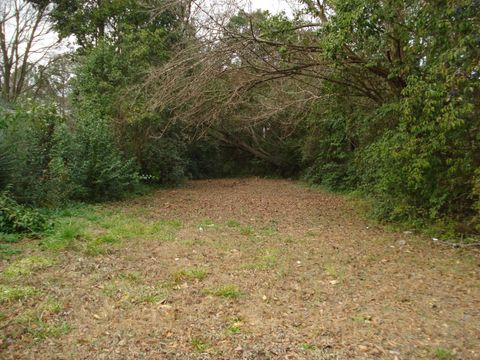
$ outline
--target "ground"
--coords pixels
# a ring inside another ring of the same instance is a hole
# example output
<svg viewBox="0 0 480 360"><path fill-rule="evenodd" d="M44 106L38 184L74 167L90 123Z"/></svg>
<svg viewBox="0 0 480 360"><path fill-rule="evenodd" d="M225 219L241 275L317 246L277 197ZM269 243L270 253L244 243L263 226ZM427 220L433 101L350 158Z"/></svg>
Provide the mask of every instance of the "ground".
<svg viewBox="0 0 480 360"><path fill-rule="evenodd" d="M453 248L409 232L394 232L368 222L353 202L339 195L310 189L292 180L238 179L195 181L177 189L165 189L127 201L80 208L63 214L54 229L41 240L25 240L12 244L1 265L0 290L0 357L4 359L377 359L480 359L480 253L473 248Z"/></svg>

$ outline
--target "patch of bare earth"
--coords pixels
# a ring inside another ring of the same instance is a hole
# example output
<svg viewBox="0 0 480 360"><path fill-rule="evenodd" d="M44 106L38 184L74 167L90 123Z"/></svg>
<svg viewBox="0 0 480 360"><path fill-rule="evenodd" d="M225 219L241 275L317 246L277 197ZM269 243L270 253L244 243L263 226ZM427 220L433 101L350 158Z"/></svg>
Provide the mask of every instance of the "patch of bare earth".
<svg viewBox="0 0 480 360"><path fill-rule="evenodd" d="M144 239L138 238L126 241L106 254L93 257L73 251L63 252L55 265L33 273L22 285L33 285L62 304L61 316L71 329L61 336L37 340L29 333L19 331L12 319L27 308L35 305L42 297L2 305L7 318L2 320L1 359L340 359L363 358L396 359L435 358L437 349L446 349L460 359L480 359L480 304L479 253L473 249L466 250L440 246L427 239L408 234L389 232L379 227L368 225L342 196L310 190L288 180L242 179L194 181L179 189L157 191L152 195L107 206L115 212L128 214L133 221L182 220L182 226L173 238ZM32 248L31 253L42 253Z"/></svg>

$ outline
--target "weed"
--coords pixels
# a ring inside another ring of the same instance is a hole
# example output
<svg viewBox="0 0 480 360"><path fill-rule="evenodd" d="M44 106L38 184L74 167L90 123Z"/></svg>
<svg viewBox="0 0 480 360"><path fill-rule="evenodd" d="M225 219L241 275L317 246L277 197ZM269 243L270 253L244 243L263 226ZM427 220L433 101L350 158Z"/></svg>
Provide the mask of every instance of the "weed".
<svg viewBox="0 0 480 360"><path fill-rule="evenodd" d="M14 286L0 285L0 303L4 303L19 300L25 300L29 298L34 297L40 293L34 287Z"/></svg>
<svg viewBox="0 0 480 360"><path fill-rule="evenodd" d="M43 269L53 265L52 261L46 258L35 256L30 257L26 257L17 261L13 263L9 266L3 271L3 275L9 277L26 276L31 275L34 271Z"/></svg>

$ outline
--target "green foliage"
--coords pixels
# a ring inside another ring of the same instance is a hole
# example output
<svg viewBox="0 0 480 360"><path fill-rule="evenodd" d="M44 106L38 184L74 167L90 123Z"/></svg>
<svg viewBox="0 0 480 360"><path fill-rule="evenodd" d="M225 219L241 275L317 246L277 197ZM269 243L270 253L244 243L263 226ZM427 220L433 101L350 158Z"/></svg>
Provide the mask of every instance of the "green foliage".
<svg viewBox="0 0 480 360"><path fill-rule="evenodd" d="M6 193L0 193L0 233L19 233L38 234L45 230L47 226L47 222L45 217L37 211L28 207L19 204Z"/></svg>
<svg viewBox="0 0 480 360"><path fill-rule="evenodd" d="M385 3L367 0L331 1L335 14L321 31L318 40L324 60L332 63L332 76L334 80L344 82L346 87L334 82L322 87L326 93L335 94L335 100L318 101L311 112L308 123L311 131L303 148L304 161L308 167L306 177L313 182L335 189L346 190L361 190L375 201L374 213L377 217L384 220L414 223L457 223L455 231L465 233L478 233L478 169L480 165L479 146L480 80L478 34L480 27L478 2L461 1L453 3L421 4L417 1ZM365 86L366 81L373 86Z"/></svg>
<svg viewBox="0 0 480 360"><path fill-rule="evenodd" d="M125 159L113 140L111 130L105 122L92 116L85 119L79 119L76 123L60 117L52 107L28 103L17 108L15 112L7 115L8 125L5 129L8 149L14 161L8 180L12 195L19 200L37 205L58 205L70 200L101 200L118 198L125 193L132 190L138 182L136 167L132 160Z"/></svg>

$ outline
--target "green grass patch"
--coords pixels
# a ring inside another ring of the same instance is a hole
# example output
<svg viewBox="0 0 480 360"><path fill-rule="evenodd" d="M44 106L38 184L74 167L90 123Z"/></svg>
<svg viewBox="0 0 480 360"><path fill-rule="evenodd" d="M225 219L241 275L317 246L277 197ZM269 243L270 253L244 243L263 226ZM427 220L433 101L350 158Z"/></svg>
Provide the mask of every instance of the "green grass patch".
<svg viewBox="0 0 480 360"><path fill-rule="evenodd" d="M203 353L207 351L209 349L210 345L205 340L198 338L193 338L191 341L191 345L194 351L199 353Z"/></svg>
<svg viewBox="0 0 480 360"><path fill-rule="evenodd" d="M33 326L29 325L28 331L35 339L42 340L49 338L57 338L62 336L70 332L71 326L67 322L63 321L57 321L53 323L48 323L40 320L34 323Z"/></svg>
<svg viewBox="0 0 480 360"><path fill-rule="evenodd" d="M447 349L441 347L437 347L439 348L434 349L434 356L439 360L452 360L456 359L456 357L455 353Z"/></svg>
<svg viewBox="0 0 480 360"><path fill-rule="evenodd" d="M22 251L13 247L9 245L4 244L0 244L0 259L6 259L14 255L16 255L22 253Z"/></svg>
<svg viewBox="0 0 480 360"><path fill-rule="evenodd" d="M41 308L34 310L27 310L15 319L15 323L25 328L25 332L30 334L37 340L44 340L48 338L57 338L68 333L71 329L70 325L65 321L58 319L45 320L43 317L44 313Z"/></svg>
<svg viewBox="0 0 480 360"><path fill-rule="evenodd" d="M232 220L227 220L225 223L226 226L230 228L235 228L241 226L241 223L239 221L231 219Z"/></svg>
<svg viewBox="0 0 480 360"><path fill-rule="evenodd" d="M346 276L344 271L340 269L333 264L327 264L324 266L324 270L326 274L334 278L340 282L342 282L344 281Z"/></svg>
<svg viewBox="0 0 480 360"><path fill-rule="evenodd" d="M111 234L105 234L87 242L85 248L84 253L89 256L95 256L100 255L106 253L108 249L108 245L119 244L121 241L119 237Z"/></svg>
<svg viewBox="0 0 480 360"><path fill-rule="evenodd" d="M24 235L22 234L13 234L1 233L0 231L0 242L5 243L15 243L21 241L24 237Z"/></svg>
<svg viewBox="0 0 480 360"><path fill-rule="evenodd" d="M47 232L41 242L42 249L53 251L72 250L81 251L88 255L93 256L104 254L114 245L119 244L125 240L135 239L169 241L174 240L178 231L182 226L182 221L174 220L146 221L134 213L119 213L111 209L98 206L86 206L66 210L55 213L53 228Z"/></svg>
<svg viewBox="0 0 480 360"><path fill-rule="evenodd" d="M33 287L23 286L14 286L0 285L0 303L6 303L15 301L20 300L26 300L35 296L39 294L39 291Z"/></svg>
<svg viewBox="0 0 480 360"><path fill-rule="evenodd" d="M134 282L120 278L120 279L109 281L103 285L102 293L116 302L122 304L151 304L163 302L167 299L167 294L153 286L139 285L135 282Z"/></svg>
<svg viewBox="0 0 480 360"><path fill-rule="evenodd" d="M317 348L313 345L308 343L304 343L302 344L301 345L301 350L306 351L312 351L316 349Z"/></svg>
<svg viewBox="0 0 480 360"><path fill-rule="evenodd" d="M35 256L26 257L16 261L7 267L2 273L5 277L29 276L35 271L47 268L54 264L52 260L43 257Z"/></svg>
<svg viewBox="0 0 480 360"><path fill-rule="evenodd" d="M142 282L142 275L138 272L134 271L132 272L127 272L119 274L119 278L130 282L133 283L137 283L137 284Z"/></svg>
<svg viewBox="0 0 480 360"><path fill-rule="evenodd" d="M217 226L211 219L207 218L206 218L204 219L203 219L197 224L197 228L205 230L208 229L212 229L217 227Z"/></svg>
<svg viewBox="0 0 480 360"><path fill-rule="evenodd" d="M266 226L261 228L260 233L261 235L268 236L273 236L277 234L278 234L279 231L277 222L273 221L271 223Z"/></svg>
<svg viewBox="0 0 480 360"><path fill-rule="evenodd" d="M238 298L243 295L241 291L234 285L226 285L221 287L213 289L206 289L205 292L207 295L211 295L230 299L234 299Z"/></svg>
<svg viewBox="0 0 480 360"><path fill-rule="evenodd" d="M229 323L227 327L227 333L231 335L237 335L241 333L242 331L242 327L243 323L241 318L239 317L233 317L229 319Z"/></svg>
<svg viewBox="0 0 480 360"><path fill-rule="evenodd" d="M272 254L267 254L267 255L257 258L254 262L248 263L242 265L242 268L250 270L266 270L271 269L276 267L278 263L278 260L276 256Z"/></svg>
<svg viewBox="0 0 480 360"><path fill-rule="evenodd" d="M368 324L372 322L372 318L371 316L359 314L360 315L356 315L352 318L352 322L353 321L358 324Z"/></svg>
<svg viewBox="0 0 480 360"><path fill-rule="evenodd" d="M84 220L80 219L76 220L72 219L62 220L55 225L52 231L43 238L40 243L41 247L45 250L58 251L75 248L76 244L80 239L85 238L86 234L85 231L87 224Z"/></svg>
<svg viewBox="0 0 480 360"><path fill-rule="evenodd" d="M196 280L200 281L204 279L208 274L207 270L202 268L192 268L188 269L184 269L180 270L173 274L173 278L176 284L177 283L184 281L191 281Z"/></svg>
<svg viewBox="0 0 480 360"><path fill-rule="evenodd" d="M245 236L253 236L255 234L255 230L252 226L248 225L249 226L244 226L240 228L240 233Z"/></svg>

